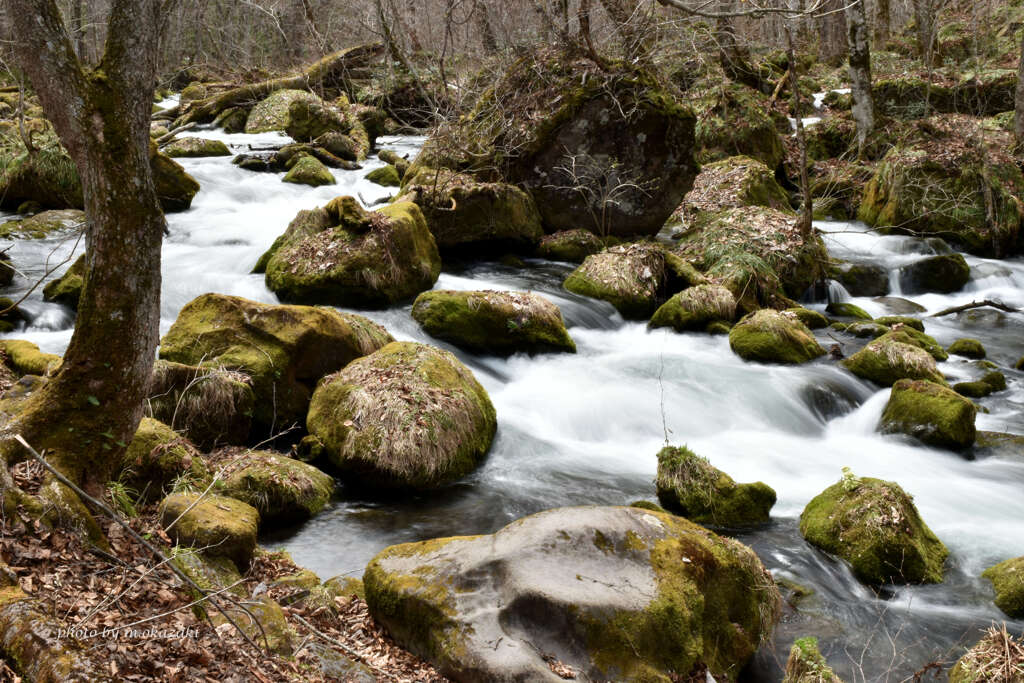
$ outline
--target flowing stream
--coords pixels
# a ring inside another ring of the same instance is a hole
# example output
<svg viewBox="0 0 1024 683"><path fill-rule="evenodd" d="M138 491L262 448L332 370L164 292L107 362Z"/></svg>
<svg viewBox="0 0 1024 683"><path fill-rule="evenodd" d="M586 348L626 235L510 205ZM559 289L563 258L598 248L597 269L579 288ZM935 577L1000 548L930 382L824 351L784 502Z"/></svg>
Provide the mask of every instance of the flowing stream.
<svg viewBox="0 0 1024 683"><path fill-rule="evenodd" d="M438 492L386 500L364 498L360 491L341 486L332 505L309 523L264 538L267 546L287 548L298 562L325 577L346 573L358 576L374 554L388 545L440 536L491 532L522 516L548 508L582 504L622 504L655 497L656 454L664 443L685 444L740 481L765 481L779 493L770 526L737 536L754 547L776 577L793 580L815 591L779 625L774 649L762 647L747 680L776 681L793 637L817 635L828 660L846 680L903 680L931 661L951 661L992 622L1004 619L979 573L991 564L1024 553L1024 452L976 459L923 447L874 431L888 394L824 359L801 367L748 364L731 353L726 337L647 330L644 324L623 321L609 304L572 295L560 286L571 265L530 259L524 269L487 262L442 273L436 288L535 290L559 304L579 353L502 359L474 356L427 337L409 316L410 304L363 313L385 325L396 338L431 343L454 351L473 371L492 396L500 426L489 457L472 476ZM355 195L368 205L393 193L362 178L381 163L373 157L361 171L334 171L339 185L313 189L280 182L281 175L244 172L223 157L179 160L202 185L190 211L168 216L170 233L163 250L162 334L189 300L212 291L273 303L277 299L250 269L297 212L343 194ZM847 568L805 544L798 531L798 514L812 497L838 480L845 465L857 474L895 481L914 496L924 520L951 550L946 579L942 585L892 588L877 595L854 580ZM1024 433L1024 373L1009 369L1024 351L1024 316L985 309L926 320L927 331L945 346L962 335L979 338L1007 376L1009 389L979 401L978 429ZM892 271L932 252L931 243L909 237L879 237L858 223L817 222L835 257L880 265ZM961 293L909 297L929 313L986 297L1024 308L1024 259L993 261L967 256L973 279ZM70 339L73 315L61 306L42 302L40 287L22 305L34 318L28 327L5 336L34 340L46 351L61 353ZM20 297L32 282L71 254L75 239L16 241L10 253L21 272L11 290ZM231 135L203 129L190 134L224 140L237 153L287 142L281 134ZM955 355L938 367L950 378L974 378L983 371ZM423 138L389 136L378 145L414 156ZM826 347L838 340L849 355L861 342L820 330L817 336ZM875 316L891 311L886 304L858 297L851 300ZM1009 624L1019 634L1024 621ZM832 296L848 296L838 285Z"/></svg>

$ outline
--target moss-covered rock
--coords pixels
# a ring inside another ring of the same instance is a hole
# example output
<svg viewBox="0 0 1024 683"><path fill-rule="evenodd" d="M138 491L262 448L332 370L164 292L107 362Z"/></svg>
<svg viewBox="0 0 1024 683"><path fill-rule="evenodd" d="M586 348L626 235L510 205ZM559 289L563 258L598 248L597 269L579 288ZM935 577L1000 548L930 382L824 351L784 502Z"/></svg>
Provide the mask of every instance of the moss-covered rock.
<svg viewBox="0 0 1024 683"><path fill-rule="evenodd" d="M964 654L955 664L949 673L949 683L1018 683L1024 679L1024 639L1012 636L1006 629L1000 629L994 626L989 628L984 637Z"/></svg>
<svg viewBox="0 0 1024 683"><path fill-rule="evenodd" d="M900 285L903 292L909 294L927 293L931 292L948 293L959 291L970 280L970 268L961 254L943 254L926 258L908 265L900 269Z"/></svg>
<svg viewBox="0 0 1024 683"><path fill-rule="evenodd" d="M336 184L336 179L327 167L318 159L312 156L303 154L299 157L291 167L282 180L287 183L308 185L314 187Z"/></svg>
<svg viewBox="0 0 1024 683"><path fill-rule="evenodd" d="M782 683L842 683L842 679L835 675L818 648L817 637L805 637L796 639L790 651Z"/></svg>
<svg viewBox="0 0 1024 683"><path fill-rule="evenodd" d="M647 319L656 310L665 294L666 268L664 250L658 245L647 243L634 243L612 247L587 257L582 264L568 276L562 285L568 290L580 295L609 301L626 319Z"/></svg>
<svg viewBox="0 0 1024 683"><path fill-rule="evenodd" d="M995 603L1009 618L1016 619L1024 618L1024 556L1007 560L986 569L981 576L992 582L996 594Z"/></svg>
<svg viewBox="0 0 1024 683"><path fill-rule="evenodd" d="M374 170L368 173L365 177L367 181L386 187L397 187L401 185L401 178L398 171L394 166L390 164Z"/></svg>
<svg viewBox="0 0 1024 683"><path fill-rule="evenodd" d="M439 539L387 548L372 560L363 576L371 615L404 647L432 662L445 675L455 680L556 680L545 656L547 652L579 677L593 680L668 681L671 677L706 670L718 680L732 682L770 632L779 612L779 595L770 576L750 549L676 516L632 507L587 507L550 510L517 521L489 536ZM544 643L543 652L528 643Z"/></svg>
<svg viewBox="0 0 1024 683"><path fill-rule="evenodd" d="M775 179L774 172L761 161L745 156L736 156L705 165L694 181L693 187L673 216L689 224L695 215L701 212L753 206L762 206L786 212L792 211L788 196Z"/></svg>
<svg viewBox="0 0 1024 683"><path fill-rule="evenodd" d="M765 96L750 88L723 79L720 85L710 90L693 104L699 119L696 127L697 159L702 163L737 155L744 155L757 159L773 170L779 167L784 157L782 139L769 113L771 109Z"/></svg>
<svg viewBox="0 0 1024 683"><path fill-rule="evenodd" d="M151 374L145 407L148 414L165 423L204 449L211 450L220 445L241 445L247 442L255 406L255 399L250 377L242 372L216 367L199 367L162 360L156 360Z"/></svg>
<svg viewBox="0 0 1024 683"><path fill-rule="evenodd" d="M61 277L46 284L43 290L44 301L59 303L77 310L79 299L84 286L87 269L86 257L83 253Z"/></svg>
<svg viewBox="0 0 1024 683"><path fill-rule="evenodd" d="M441 261L435 242L418 207L410 202L393 203L371 213L362 209L353 197L338 197L321 208L300 212L257 265L256 272L266 269L266 286L284 301L358 307L386 306L413 296L431 287L440 275Z"/></svg>
<svg viewBox="0 0 1024 683"><path fill-rule="evenodd" d="M532 248L543 235L540 215L532 196L514 185L494 182L488 183L475 181L471 176L442 169L419 168L410 170L403 181L402 192L396 201L411 201L420 207L441 250L520 249Z"/></svg>
<svg viewBox="0 0 1024 683"><path fill-rule="evenodd" d="M17 125L12 122L0 122L0 208L11 211L27 201L34 202L39 207L52 209L83 208L83 197L81 184L76 166L61 144L51 124L43 118L30 118ZM20 128L33 140L34 152L27 151Z"/></svg>
<svg viewBox="0 0 1024 683"><path fill-rule="evenodd" d="M673 296L656 311L649 322L650 328L670 327L680 332L684 331L705 330L710 325L717 322L731 323L736 317L736 301L729 290L719 285L698 285L684 290Z"/></svg>
<svg viewBox="0 0 1024 683"><path fill-rule="evenodd" d="M11 256L5 251L0 252L0 287L4 287L9 286L13 282L15 274L15 270Z"/></svg>
<svg viewBox="0 0 1024 683"><path fill-rule="evenodd" d="M954 341L946 350L950 354L961 356L974 359L982 359L986 357L986 350L979 340L972 338L961 338Z"/></svg>
<svg viewBox="0 0 1024 683"><path fill-rule="evenodd" d="M7 239L45 239L64 233L75 231L84 230L86 217L83 211L74 209L44 211L27 218L8 221L0 225L0 237Z"/></svg>
<svg viewBox="0 0 1024 683"><path fill-rule="evenodd" d="M469 350L504 355L519 352L576 351L575 344L566 330L560 311L557 306L538 294L512 292L435 290L420 294L413 305L412 316L428 334Z"/></svg>
<svg viewBox="0 0 1024 683"><path fill-rule="evenodd" d="M873 296L883 296L889 292L889 275L886 269L878 265L865 263L841 263L828 274L843 285L851 295L856 297Z"/></svg>
<svg viewBox="0 0 1024 683"><path fill-rule="evenodd" d="M156 143L151 143L150 148L150 162L153 173L155 190L162 208L166 213L186 211L191 207L191 202L200 189L199 183L190 175L186 172L182 166L169 157L157 151Z"/></svg>
<svg viewBox="0 0 1024 683"><path fill-rule="evenodd" d="M862 308L849 302L830 302L826 308L826 312L831 315L843 318L851 318L857 320L871 321L872 317Z"/></svg>
<svg viewBox="0 0 1024 683"><path fill-rule="evenodd" d="M231 152L225 143L219 140L214 140L195 137L185 137L176 139L168 144L162 149L163 153L172 158L186 157L184 158L203 157L230 156Z"/></svg>
<svg viewBox="0 0 1024 683"><path fill-rule="evenodd" d="M284 131L289 123L289 113L291 104L297 100L314 101L320 100L314 95L306 91L296 90L278 90L254 106L248 117L245 128L245 133L256 133L272 131Z"/></svg>
<svg viewBox="0 0 1024 683"><path fill-rule="evenodd" d="M945 383L942 373L938 370L934 358L917 344L907 333L901 330L889 332L870 342L862 349L848 358L842 361L842 365L858 376L884 386L891 386L901 379L916 379L929 380L941 384Z"/></svg>
<svg viewBox="0 0 1024 683"><path fill-rule="evenodd" d="M378 158L389 165L394 167L398 175L400 181L403 179L411 164L408 159L401 156L392 150L383 149L378 152Z"/></svg>
<svg viewBox="0 0 1024 683"><path fill-rule="evenodd" d="M140 500L151 502L161 499L181 478L194 487L205 487L210 475L206 465L193 445L186 439L164 424L154 419L144 417L141 422L123 457L122 464L122 473L119 480L138 493Z"/></svg>
<svg viewBox="0 0 1024 683"><path fill-rule="evenodd" d="M982 398L996 392L1005 390L1007 386L1005 375L998 371L988 371L978 380L953 384L953 390L960 395L972 398Z"/></svg>
<svg viewBox="0 0 1024 683"><path fill-rule="evenodd" d="M860 478L847 471L841 480L810 501L800 516L800 532L810 543L847 561L858 579L872 585L891 583L936 583L942 580L944 563L949 551L921 519L911 497L896 484L872 478Z"/></svg>
<svg viewBox="0 0 1024 683"><path fill-rule="evenodd" d="M945 386L924 380L903 379L895 383L879 424L879 430L883 433L897 433L909 435L930 446L938 448L957 449L969 448L974 442L976 436L975 419L977 410L973 403Z"/></svg>
<svg viewBox="0 0 1024 683"><path fill-rule="evenodd" d="M335 487L331 477L313 466L276 453L264 451L254 451L246 454L237 467L226 477L222 494L249 504L259 511L261 521L270 524L288 523L310 519L326 506Z"/></svg>
<svg viewBox="0 0 1024 683"><path fill-rule="evenodd" d="M320 378L338 370L356 358L373 352L393 340L384 328L361 316L305 306L275 306L217 294L204 294L186 305L161 342L160 355L162 359L189 365L241 371L249 377L255 398L253 421L260 437L304 420L312 392Z"/></svg>
<svg viewBox="0 0 1024 683"><path fill-rule="evenodd" d="M829 326L829 320L825 315L813 310L799 306L785 309L782 313L794 316L809 329L813 330L818 329L823 329Z"/></svg>
<svg viewBox="0 0 1024 683"><path fill-rule="evenodd" d="M62 360L61 356L42 352L36 344L24 340L0 339L0 352L3 363L19 376L28 375L33 375L42 377L50 375L58 369Z"/></svg>
<svg viewBox="0 0 1024 683"><path fill-rule="evenodd" d="M241 570L248 568L256 546L256 538L260 519L258 511L251 506L235 499L217 495L193 493L176 493L165 497L160 506L160 520L168 534L180 545L200 548L207 556L228 558Z"/></svg>
<svg viewBox="0 0 1024 683"><path fill-rule="evenodd" d="M213 123L214 127L222 128L225 133L232 134L244 132L249 113L247 110L241 107L232 107L226 109L217 116Z"/></svg>
<svg viewBox="0 0 1024 683"><path fill-rule="evenodd" d="M293 654L297 637L280 604L264 594L246 601L244 607L227 605L225 610L235 623L255 642L266 645L272 653L283 656L288 656ZM215 628L219 627L228 622L224 615L217 611L209 611L210 619Z"/></svg>
<svg viewBox="0 0 1024 683"><path fill-rule="evenodd" d="M288 103L287 114L284 129L289 136L300 142L306 142L311 141L329 132L345 134L353 127L341 110L317 97L296 97Z"/></svg>
<svg viewBox="0 0 1024 683"><path fill-rule="evenodd" d="M875 339L883 336L889 332L890 328L873 322L864 321L847 324L844 331L858 338L866 338Z"/></svg>
<svg viewBox="0 0 1024 683"><path fill-rule="evenodd" d="M171 555L171 563L186 574L201 588L208 591L219 591L226 588L228 593L240 597L246 597L245 585L241 585L242 578L237 567L229 558L221 556L210 556L194 548L176 546ZM193 595L197 600L200 595Z"/></svg>
<svg viewBox="0 0 1024 683"><path fill-rule="evenodd" d="M14 331L21 324L30 321L30 317L18 306L14 300L8 297L0 297L0 311L4 311L0 316L0 333L6 333Z"/></svg>
<svg viewBox="0 0 1024 683"><path fill-rule="evenodd" d="M908 327L919 332L924 333L925 329L924 323L920 319L907 316L893 315L888 315L879 317L874 319L875 323L889 327L891 329L899 329L901 326Z"/></svg>
<svg viewBox="0 0 1024 683"><path fill-rule="evenodd" d="M972 253L990 256L1002 256L1016 251L1021 219L1021 199L1024 195L1024 178L1011 157L1005 154L990 152L982 156L977 149L936 139L933 146L897 147L891 150L878 165L875 174L867 185L858 214L860 219L884 232L896 232L915 235L936 235L956 242Z"/></svg>
<svg viewBox="0 0 1024 683"><path fill-rule="evenodd" d="M421 344L395 341L374 353L348 364L343 370L322 380L313 396L306 424L311 436L319 440L332 463L344 473L380 488L431 488L459 479L473 470L488 451L496 429L496 415L488 395L470 371L449 352Z"/></svg>
<svg viewBox="0 0 1024 683"><path fill-rule="evenodd" d="M573 230L561 231L541 237L537 248L536 255L542 258L573 263L582 263L588 256L600 252L605 246L603 240L589 230L575 229Z"/></svg>
<svg viewBox="0 0 1024 683"><path fill-rule="evenodd" d="M816 340L811 332L795 315L791 316L769 309L765 309L746 316L733 326L729 334L730 349L744 360L771 363L794 364L804 363L824 355L825 351Z"/></svg>
<svg viewBox="0 0 1024 683"><path fill-rule="evenodd" d="M769 520L769 513L776 500L776 492L764 483L738 484L727 474L711 465L706 458L697 455L685 447L673 447L667 446L658 453L658 467L656 481L658 499L665 509L700 524L729 527L742 527L763 524Z"/></svg>

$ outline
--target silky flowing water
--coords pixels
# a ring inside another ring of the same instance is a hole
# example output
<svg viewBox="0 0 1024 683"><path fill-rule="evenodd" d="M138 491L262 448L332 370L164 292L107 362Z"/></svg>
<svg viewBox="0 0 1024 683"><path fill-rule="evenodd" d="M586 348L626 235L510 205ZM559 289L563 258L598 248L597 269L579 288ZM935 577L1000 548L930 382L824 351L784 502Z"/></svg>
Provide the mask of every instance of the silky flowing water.
<svg viewBox="0 0 1024 683"><path fill-rule="evenodd" d="M289 549L296 561L325 577L341 574L358 575L376 552L391 544L449 535L489 533L520 517L552 507L653 500L657 453L664 443L685 444L740 481L764 481L779 493L769 526L736 536L754 547L777 578L793 580L815 591L778 626L774 648L764 647L749 671L749 680L777 681L792 638L816 634L830 663L848 680L903 680L931 661L951 661L990 624L1005 618L992 604L991 587L976 576L992 563L1024 554L1024 453L972 460L874 432L888 394L824 359L798 368L746 363L730 352L727 337L648 330L644 324L623 321L609 304L572 295L560 286L571 265L531 259L524 268L485 262L464 267L447 264L436 288L534 290L559 304L579 353L501 359L468 354L426 336L409 316L410 304L363 313L383 324L396 338L431 343L451 350L470 367L491 395L500 427L488 458L473 475L439 492L382 500L342 485L330 507L308 523L264 538L265 545ZM187 302L208 291L270 302L277 300L251 268L299 210L322 205L335 196L351 193L368 206L394 192L364 181L364 174L383 164L372 158L361 171L333 171L339 184L315 189L282 183L280 174L244 172L225 157L180 160L202 186L189 212L171 215L163 252L162 334ZM923 518L951 550L946 580L940 585L886 589L880 596L856 582L846 567L808 546L798 533L798 517L807 501L840 478L844 465L859 475L894 480L914 496ZM978 429L1024 433L1024 373L1009 369L1024 350L1024 315L980 310L934 319L927 314L985 297L1024 308L1024 259L997 261L967 256L973 278L961 293L906 297L925 307L927 332L945 346L962 335L979 338L1006 374L1010 389L979 401L989 412L978 416ZM834 257L882 265L891 271L933 252L929 242L907 237L879 237L858 223L818 222ZM46 351L61 353L70 339L73 315L61 306L42 302L40 287L22 305L34 318L28 327L5 336L33 340ZM10 253L22 273L11 288L16 296L72 252L73 238L15 242ZM278 134L227 135L215 130L190 133L225 140L236 154L288 141ZM955 356L938 367L951 378L980 376L976 366ZM414 156L423 138L388 137L379 146ZM876 316L890 311L870 298L851 300ZM835 342L825 329L816 333L826 348ZM857 346L842 338L847 354ZM1019 634L1024 621L1009 624ZM846 292L834 285L833 297Z"/></svg>

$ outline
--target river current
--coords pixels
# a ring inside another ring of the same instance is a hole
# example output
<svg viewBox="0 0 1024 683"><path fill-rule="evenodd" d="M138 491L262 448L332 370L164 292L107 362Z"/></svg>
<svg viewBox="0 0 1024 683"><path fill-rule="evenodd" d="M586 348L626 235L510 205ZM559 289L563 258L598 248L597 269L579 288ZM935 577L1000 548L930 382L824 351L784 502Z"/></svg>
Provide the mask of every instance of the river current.
<svg viewBox="0 0 1024 683"><path fill-rule="evenodd" d="M687 445L741 482L763 480L779 493L768 527L736 536L753 547L776 577L795 581L814 592L780 623L773 647L764 647L747 673L747 680L778 681L792 638L816 634L828 661L846 681L905 680L931 661L951 662L990 624L1005 619L992 602L991 586L977 575L991 564L1024 553L1024 452L971 459L874 432L889 392L859 379L827 359L794 368L746 363L730 352L727 337L648 330L644 324L624 321L609 304L573 295L560 287L572 265L531 259L524 269L491 262L445 269L435 288L534 290L559 304L579 353L499 358L474 356L426 336L409 315L410 303L381 311L357 311L385 325L397 339L431 343L453 351L487 388L497 411L499 430L488 458L476 472L449 488L417 496L379 500L342 485L330 507L308 523L264 538L264 545L283 548L322 577L359 574L375 553L391 544L440 536L489 533L518 518L547 508L584 504L625 504L640 499L655 500L656 454L665 442ZM374 157L359 171L334 171L338 185L314 188L281 183L281 174L248 173L224 157L178 160L202 185L190 211L168 215L170 233L163 246L162 334L187 302L208 291L274 303L276 298L250 269L299 210L322 205L337 195L351 194L368 206L394 192L365 181L364 174L383 164ZM859 475L895 481L912 494L924 520L951 550L945 582L935 586L897 587L876 594L855 581L847 568L807 545L797 531L799 514L810 499L840 478L844 465ZM1011 368L1024 350L1024 314L978 310L933 319L929 313L988 297L1024 309L1024 259L985 260L967 255L973 277L961 293L905 296L925 309L926 331L945 346L958 337L978 337L1006 375L1009 389L979 401L978 429L1024 434L1024 374ZM880 265L892 272L933 252L931 244L915 238L878 236L857 222L816 222L833 257ZM63 353L70 338L74 314L61 306L42 302L40 287L22 305L34 318L27 328L4 336L34 340L44 351ZM21 296L36 278L70 255L75 239L16 241L9 252L21 272L7 295ZM190 134L224 140L236 154L289 141L280 134L245 135L203 130ZM974 364L953 355L938 366L950 379L972 378L982 374ZM424 140L416 137L385 137L377 145L413 157ZM823 346L840 341L848 354L857 348L850 338L817 331ZM892 311L870 298L851 298L874 316ZM1024 621L1007 624L1016 633L1024 632ZM837 284L832 298L850 298ZM807 304L823 311L825 300Z"/></svg>

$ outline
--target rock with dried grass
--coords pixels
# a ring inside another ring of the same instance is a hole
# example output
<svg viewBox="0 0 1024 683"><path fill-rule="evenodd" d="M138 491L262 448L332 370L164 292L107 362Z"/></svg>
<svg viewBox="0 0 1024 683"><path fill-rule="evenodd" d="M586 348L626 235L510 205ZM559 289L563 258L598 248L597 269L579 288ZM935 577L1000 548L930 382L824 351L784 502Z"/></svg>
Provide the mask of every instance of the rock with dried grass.
<svg viewBox="0 0 1024 683"><path fill-rule="evenodd" d="M779 615L780 596L770 575L750 548L674 515L633 507L592 506L549 510L521 519L491 535L437 539L388 547L372 560L363 576L369 610L399 644L427 659L452 680L532 681L585 680L650 681L707 672L720 681L734 681L763 641L768 640Z"/></svg>
<svg viewBox="0 0 1024 683"><path fill-rule="evenodd" d="M739 356L745 360L768 363L797 364L808 362L825 354L824 350L817 341L812 333L796 316L769 309L763 309L744 317L732 329L729 334L730 348Z"/></svg>
<svg viewBox="0 0 1024 683"><path fill-rule="evenodd" d="M246 454L225 480L222 494L250 504L259 511L261 520L268 524L282 524L303 521L312 517L326 506L334 489L333 478L313 466L274 452L254 451Z"/></svg>
<svg viewBox="0 0 1024 683"><path fill-rule="evenodd" d="M304 421L312 392L321 378L344 367L353 360L377 350L393 340L384 328L362 316L306 306L270 305L218 294L204 294L185 306L161 342L160 355L162 359L194 366L239 371L249 376L254 394L253 431L250 436L262 438Z"/></svg>
<svg viewBox="0 0 1024 683"><path fill-rule="evenodd" d="M427 345L395 341L376 352L349 364L341 371L324 379L314 392L307 421L308 433L319 442L333 464L348 476L379 488L419 489L436 487L468 475L480 462L490 447L496 428L496 413L486 392L473 375L453 354Z"/></svg>
<svg viewBox="0 0 1024 683"><path fill-rule="evenodd" d="M934 357L921 347L914 338L902 330L896 330L885 334L870 342L862 349L848 358L842 361L842 365L859 377L872 381L882 386L891 386L901 379L919 379L928 380L940 384L946 384L943 375L937 368Z"/></svg>
<svg viewBox="0 0 1024 683"><path fill-rule="evenodd" d="M431 287L440 275L441 261L436 244L418 207L410 202L393 203L375 211L365 211L352 196L337 197L322 208L301 211L258 263L255 271L265 271L266 285L284 301L364 308L384 307L413 296Z"/></svg>
<svg viewBox="0 0 1024 683"><path fill-rule="evenodd" d="M568 290L576 294L608 301L627 319L648 319L666 296L666 270L664 250L658 245L650 243L635 243L611 247L589 257L567 277L563 285Z"/></svg>
<svg viewBox="0 0 1024 683"><path fill-rule="evenodd" d="M1024 640L1012 636L1007 630L1005 624L1000 628L990 626L985 636L957 661L949 674L949 683L1024 683Z"/></svg>
<svg viewBox="0 0 1024 683"><path fill-rule="evenodd" d="M1024 556L1012 558L988 568L982 573L983 577L989 579L993 584L996 594L995 603L1008 617L1016 619L1024 618Z"/></svg>
<svg viewBox="0 0 1024 683"><path fill-rule="evenodd" d="M726 527L743 527L764 524L769 520L770 510L776 501L776 492L764 483L738 484L727 474L711 465L709 461L686 448L665 446L658 454L658 467L656 481L658 499L665 509L697 523Z"/></svg>
<svg viewBox="0 0 1024 683"><path fill-rule="evenodd" d="M194 487L205 486L210 477L209 471L196 448L191 442L160 421L144 417L139 426L123 457L119 481L144 502L152 502L160 499L176 485L185 484Z"/></svg>
<svg viewBox="0 0 1024 683"><path fill-rule="evenodd" d="M248 568L255 549L260 518L257 510L248 504L225 496L197 493L172 493L160 503L160 522L170 537L179 545L201 549L207 556L228 558L242 571Z"/></svg>
<svg viewBox="0 0 1024 683"><path fill-rule="evenodd" d="M921 519L911 497L895 483L872 478L859 478L846 469L842 479L809 502L800 517L800 533L812 544L849 562L855 576L870 585L941 582L948 550Z"/></svg>
<svg viewBox="0 0 1024 683"><path fill-rule="evenodd" d="M251 378L243 372L219 367L200 367L158 360L154 365L147 394L146 411L152 417L165 423L205 450L210 450L221 445L242 445L248 441L255 401Z"/></svg>
<svg viewBox="0 0 1024 683"><path fill-rule="evenodd" d="M736 156L703 166L691 189L672 217L688 225L696 214L706 211L712 211L749 206L763 206L790 213L792 209L788 196L775 179L774 171L759 160L744 156Z"/></svg>
<svg viewBox="0 0 1024 683"><path fill-rule="evenodd" d="M223 141L193 137L183 137L175 140L166 145L162 151L171 158L184 158L230 156L231 152Z"/></svg>
<svg viewBox="0 0 1024 683"><path fill-rule="evenodd" d="M796 640L790 651L782 683L843 683L841 679L833 672L819 650L817 638L813 637L804 637Z"/></svg>
<svg viewBox="0 0 1024 683"><path fill-rule="evenodd" d="M412 316L428 334L471 351L504 355L520 352L534 353L552 351L575 352L576 348L565 327L560 310L546 298L530 292L469 291L436 290L422 293L413 304Z"/></svg>
<svg viewBox="0 0 1024 683"><path fill-rule="evenodd" d="M539 213L532 197L515 185L496 182L481 182L468 175L445 170L413 166L404 176L399 201L414 202L422 211L441 251L456 251L473 256L499 251L532 249L544 234Z"/></svg>
<svg viewBox="0 0 1024 683"><path fill-rule="evenodd" d="M245 133L256 133L272 131L283 131L288 127L290 108L291 104L296 101L321 102L320 98L307 91L299 90L283 89L272 93L253 107L249 114L245 128Z"/></svg>
<svg viewBox="0 0 1024 683"><path fill-rule="evenodd" d="M582 263L588 256L600 252L605 246L604 240L588 230L580 229L572 229L558 232L542 237L538 245L536 255L542 258L573 263Z"/></svg>
<svg viewBox="0 0 1024 683"><path fill-rule="evenodd" d="M879 423L879 431L886 433L906 434L931 447L957 450L969 448L976 440L975 420L977 409L974 403L947 387L930 381L904 379L895 383Z"/></svg>
<svg viewBox="0 0 1024 683"><path fill-rule="evenodd" d="M699 285L688 288L673 296L655 312L649 323L650 328L670 327L680 332L687 331L703 331L715 323L731 324L736 315L736 300L728 289L719 285Z"/></svg>

